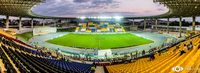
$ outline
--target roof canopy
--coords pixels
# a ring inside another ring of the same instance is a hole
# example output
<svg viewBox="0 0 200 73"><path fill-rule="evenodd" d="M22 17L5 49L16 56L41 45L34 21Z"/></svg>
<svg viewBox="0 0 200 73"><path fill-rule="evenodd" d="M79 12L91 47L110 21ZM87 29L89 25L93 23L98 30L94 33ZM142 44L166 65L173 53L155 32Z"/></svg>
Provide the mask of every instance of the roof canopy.
<svg viewBox="0 0 200 73"><path fill-rule="evenodd" d="M3 15L15 16L28 17L42 17L38 15L37 15L33 13L32 12L31 10L33 6L38 4L44 1L45 0L0 0L0 14Z"/></svg>
<svg viewBox="0 0 200 73"><path fill-rule="evenodd" d="M159 16L164 17L182 17L180 16L184 17L199 16L200 16L200 0L154 0L154 2L160 2L158 3L163 4L169 8L169 12L165 14Z"/></svg>
<svg viewBox="0 0 200 73"><path fill-rule="evenodd" d="M140 17L126 17L129 18L159 18L176 17L185 17L196 16L200 16L200 0L152 0L155 2L159 2L157 3L163 4L169 8L169 11L167 13L160 15L156 16ZM0 0L0 14L2 15L15 16L22 17L39 18L64 18L62 17L53 17L38 15L33 13L31 9L32 9L32 7L39 4L40 3L44 2L46 0ZM68 18L70 17L65 17Z"/></svg>

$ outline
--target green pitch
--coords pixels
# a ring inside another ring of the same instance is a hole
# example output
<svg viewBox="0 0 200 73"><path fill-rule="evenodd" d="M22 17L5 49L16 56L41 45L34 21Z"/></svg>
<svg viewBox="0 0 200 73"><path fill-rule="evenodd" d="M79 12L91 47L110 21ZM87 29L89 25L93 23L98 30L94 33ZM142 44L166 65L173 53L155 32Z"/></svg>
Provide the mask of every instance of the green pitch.
<svg viewBox="0 0 200 73"><path fill-rule="evenodd" d="M72 33L65 35L61 37L56 38L51 40L48 40L47 42L58 45L74 47L85 48L93 48L108 49L112 49L125 47L136 46L146 44L152 43L153 41L145 39L146 38L139 37L130 33L118 34L75 34Z"/></svg>

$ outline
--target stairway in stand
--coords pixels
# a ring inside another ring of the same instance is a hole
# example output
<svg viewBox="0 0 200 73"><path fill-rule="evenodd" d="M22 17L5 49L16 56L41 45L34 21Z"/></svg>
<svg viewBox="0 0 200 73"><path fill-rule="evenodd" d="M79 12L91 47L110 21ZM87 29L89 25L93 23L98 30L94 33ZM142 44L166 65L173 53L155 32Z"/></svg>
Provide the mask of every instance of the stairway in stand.
<svg viewBox="0 0 200 73"><path fill-rule="evenodd" d="M104 73L104 69L103 66L97 66L95 72L96 73Z"/></svg>

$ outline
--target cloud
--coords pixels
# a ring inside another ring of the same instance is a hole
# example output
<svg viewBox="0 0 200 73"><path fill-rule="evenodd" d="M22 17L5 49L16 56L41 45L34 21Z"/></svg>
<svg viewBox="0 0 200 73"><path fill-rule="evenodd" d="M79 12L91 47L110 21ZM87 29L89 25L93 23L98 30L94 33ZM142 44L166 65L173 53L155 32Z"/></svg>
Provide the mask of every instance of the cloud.
<svg viewBox="0 0 200 73"><path fill-rule="evenodd" d="M91 1L92 0L73 0L73 2L78 3L83 3Z"/></svg>
<svg viewBox="0 0 200 73"><path fill-rule="evenodd" d="M92 4L97 5L110 5L108 4L118 3L116 1L112 0L93 0L92 3Z"/></svg>
<svg viewBox="0 0 200 73"><path fill-rule="evenodd" d="M153 1L145 0L46 0L46 2L39 5L34 8L33 9L34 12L38 14L49 16L71 16L75 17L80 16L92 16L105 15L112 16L116 15L127 16L135 16L142 15L140 16L151 15L155 15L155 13L161 14L167 12L166 8L165 7L158 4L154 4ZM148 14L147 12L148 10Z"/></svg>

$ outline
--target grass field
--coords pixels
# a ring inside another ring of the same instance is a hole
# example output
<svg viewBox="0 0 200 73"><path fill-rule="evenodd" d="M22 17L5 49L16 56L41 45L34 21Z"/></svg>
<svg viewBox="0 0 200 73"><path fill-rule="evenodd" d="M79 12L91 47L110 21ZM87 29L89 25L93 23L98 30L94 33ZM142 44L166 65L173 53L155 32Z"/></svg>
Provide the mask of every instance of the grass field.
<svg viewBox="0 0 200 73"><path fill-rule="evenodd" d="M16 37L21 39L27 41L31 38L33 37L33 33L31 32L25 32L27 33L17 34Z"/></svg>
<svg viewBox="0 0 200 73"><path fill-rule="evenodd" d="M130 33L118 34L75 34L71 33L71 34L64 35L64 36L53 39L52 40L48 40L47 42L58 45L67 46L83 48L92 48L109 49L121 48L123 47L136 46L146 44L154 42L153 41L145 39L141 37L139 37Z"/></svg>

